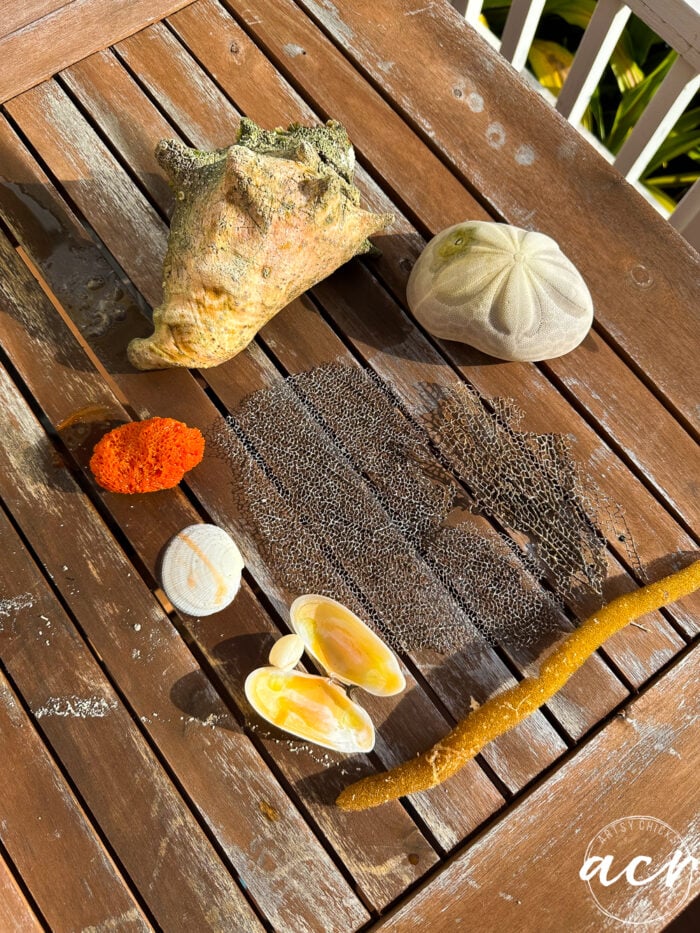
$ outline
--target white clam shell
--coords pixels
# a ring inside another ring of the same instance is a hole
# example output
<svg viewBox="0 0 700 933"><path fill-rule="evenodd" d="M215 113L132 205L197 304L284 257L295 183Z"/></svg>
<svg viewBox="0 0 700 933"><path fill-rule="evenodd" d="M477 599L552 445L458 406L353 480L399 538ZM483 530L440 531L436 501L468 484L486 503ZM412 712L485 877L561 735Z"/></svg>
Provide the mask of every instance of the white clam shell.
<svg viewBox="0 0 700 933"><path fill-rule="evenodd" d="M193 616L205 616L220 611L231 603L239 589L244 562L238 547L228 533L218 526L207 524L195 524L182 529L168 544L163 555L161 567L161 583L166 596L177 610Z"/></svg>
<svg viewBox="0 0 700 933"><path fill-rule="evenodd" d="M274 644L269 654L269 663L274 667L284 670L291 670L298 664L305 650L304 642L299 635L293 633L282 637Z"/></svg>
<svg viewBox="0 0 700 933"><path fill-rule="evenodd" d="M588 333L593 319L593 302L582 276L554 240L544 234L508 225L482 221L469 221L443 230L429 242L414 265L407 287L408 304L417 319L433 336L463 342L497 358L508 360L535 361L554 358L575 349Z"/></svg>

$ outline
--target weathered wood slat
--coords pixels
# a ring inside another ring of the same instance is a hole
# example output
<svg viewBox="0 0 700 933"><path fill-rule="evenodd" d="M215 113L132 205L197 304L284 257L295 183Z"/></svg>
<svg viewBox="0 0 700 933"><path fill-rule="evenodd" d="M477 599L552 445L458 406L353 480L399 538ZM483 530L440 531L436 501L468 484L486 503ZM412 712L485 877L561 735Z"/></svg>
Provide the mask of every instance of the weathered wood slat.
<svg viewBox="0 0 700 933"><path fill-rule="evenodd" d="M0 740L3 752L0 761L0 838L46 920L54 931L113 925L127 931L152 930L151 926L37 734L6 679L0 671ZM0 929L11 931L41 929L18 888L12 895L11 877L0 870ZM0 629L15 624L13 609L0 615Z"/></svg>
<svg viewBox="0 0 700 933"><path fill-rule="evenodd" d="M78 111L55 82L51 81L34 88L5 105L7 110L19 122L32 143L40 143L39 151L49 160L51 170L64 185L68 194L90 204L90 221L94 229L109 248L121 235L110 207L110 199L122 203L120 223L141 241L138 250L134 250L128 274L130 278L151 305L158 304L161 292L160 280L152 274L162 263L167 238L163 222L149 202L144 197L128 196L133 185L115 159L102 156L98 139L93 131L83 132L87 125ZM55 127L56 131L73 142L68 148L56 145L44 136L49 126Z"/></svg>
<svg viewBox="0 0 700 933"><path fill-rule="evenodd" d="M700 683L700 652L695 650L664 676L661 681L627 707L624 715L617 717L546 782L458 856L424 887L407 899L397 912L372 929L387 931L427 928L436 933L453 933L462 923L466 929L474 916L488 916L488 929L555 931L565 928L591 932L621 928L620 920L609 920L597 907L585 883L579 877L588 844L600 830L615 820L640 814L660 818L685 840L691 854L698 853L696 778L700 764L697 739L698 706L694 702ZM640 903L638 913L628 915L630 922L661 931L683 905L677 897L675 908L651 924L643 921L654 916L653 905ZM700 893L700 879L695 871L687 902ZM629 850L629 859L643 852Z"/></svg>
<svg viewBox="0 0 700 933"><path fill-rule="evenodd" d="M111 0L108 13L102 0L74 0L60 4L46 0L37 7L37 14L46 13L40 19L27 21L9 34L0 36L0 104L46 79L70 64L112 44L184 6L192 0ZM18 26L22 17L14 13L13 23Z"/></svg>
<svg viewBox="0 0 700 933"><path fill-rule="evenodd" d="M152 87L160 87L157 75L171 73L175 70L181 74L187 74L187 107L189 111L189 133L197 132L193 139L197 145L217 145L216 137L227 132L222 127L222 115L228 112L230 120L235 119L235 111L227 104L227 111L223 109L225 101L220 100L215 114L206 119L206 100L199 106L197 90L202 86L202 76L194 76L191 63L189 69L180 52L177 64L167 55L173 41L169 34L160 27L154 27L122 44L122 48L137 45L145 48L137 62L130 62L145 79L149 79ZM524 741L524 734L504 737L501 747L488 750L487 757L492 756L507 773L502 775L511 788L520 787L530 779L564 747L543 721L532 720L523 731L530 733ZM472 695L481 701L509 677L507 670L485 646L480 657L474 652L469 665L466 659L456 658L457 668L462 680L471 677L473 681ZM220 369L221 376L211 373L206 376L226 405L232 405L254 388L254 375L243 381L241 390L231 391L230 382L235 376L239 385L241 364L237 359L234 365ZM127 239L119 248L120 260L128 267L131 244ZM428 668L440 688L444 678L437 676L437 665ZM510 747L512 742L518 745L519 754L504 754L503 750ZM270 381L263 371L258 377L261 387ZM458 703L470 702L463 689L459 693ZM531 750L539 746L546 756L534 755ZM169 97L163 101L164 106L173 107L172 101ZM485 663L488 656L493 659L490 667ZM124 153L129 160L131 153ZM514 763L508 767L508 760Z"/></svg>
<svg viewBox="0 0 700 933"><path fill-rule="evenodd" d="M24 181L25 204L12 201L27 247L81 327L88 331L100 302L82 283L92 281L88 256L95 253L95 271L105 279L101 291L108 295L120 281L107 270L99 253L61 203L48 182L22 148L12 144L12 134L0 124L4 166ZM349 820L318 794L302 801L336 844L346 866L364 887L369 899L384 904L394 899L411 879L419 877L434 856L399 804L378 827L376 819ZM145 333L149 326L133 305L123 300L107 334L89 338L94 349L113 372L142 416L166 413L206 430L220 415L185 371L173 371L148 374L123 372L124 348L130 337ZM159 499L145 496L136 514L123 496L105 496L105 502L154 574L163 541L198 517L190 508L174 507L175 493L163 493ZM477 765L472 772L467 772L456 792L469 799L469 805L456 807L450 798L434 794L422 807L432 831L446 849L454 845L503 802ZM214 517L238 536L231 523L226 474L213 459L207 459L192 475L192 485L205 503L214 502ZM400 718L406 720L407 755L417 752L430 736L439 737L449 725L414 691L411 706ZM37 377L29 339L22 374L56 426L82 405L66 390L38 396L42 383ZM69 378L86 367L54 314L41 324L52 336L41 340L46 346L63 345L71 365L59 371ZM319 768L282 742L273 755L292 782L302 781ZM81 278L77 280L70 265L54 263L50 245L58 241L63 249L81 256ZM229 620L218 630L222 638L238 634L237 600L231 609L216 618ZM248 670L263 663L267 655L251 643L247 657ZM113 405L115 401L95 386L91 393ZM85 466L89 450L74 450ZM403 859L409 844L409 853L419 856L417 863ZM376 863L386 863L380 874L373 870ZM403 736L401 720L394 728ZM401 756L404 750L399 746L394 754ZM83 383L82 396L89 394ZM392 709L384 705L384 716ZM50 218L48 229L42 226Z"/></svg>
<svg viewBox="0 0 700 933"><path fill-rule="evenodd" d="M654 565L676 561L676 552L694 548L694 544L620 461L533 365L494 362L475 351L456 343L440 342L441 350L481 392L489 396L507 395L514 398L528 417L527 425L543 433L554 430L572 436L581 462L590 464L597 483L616 502L629 505L628 520L643 563L662 574L667 568ZM245 112L267 125L314 118L314 114L287 85L284 96L278 73L224 10L214 0L203 0L195 7L181 11L170 19L174 29L201 60L205 60L213 76ZM395 362L398 370L425 348L409 319L399 316L384 292L363 288L359 302L345 300L345 296L358 290L358 275L341 273L315 290L316 296L332 295L331 304L346 310L341 326L350 337L360 332L359 347L365 357ZM186 92L181 91L178 100L168 97L169 71L187 68L187 60L177 53L170 36L151 35L147 42L159 50L151 59L143 49L150 29L124 43L148 87L168 109L169 116L190 133L201 134L202 145L226 145L228 120L218 129L222 105L211 114L201 101L194 116L189 116ZM649 460L656 484L678 489L687 511L696 512L698 499L691 468L696 452L684 431L661 411L670 436L660 429L657 437L648 438ZM613 420L597 389L609 384L605 352L621 363L600 339L592 335L594 349L583 366L573 366L577 382L590 382L586 371L590 365L599 379L591 388L604 425L628 422L636 443L640 434L635 412L645 404L630 404L626 391L629 381L638 382L630 372L622 372L626 387L615 388L611 400L618 417ZM412 227L399 217L401 234L379 238L383 255L376 264L396 295L403 299L408 271L423 242ZM679 624L688 632L697 632L700 599L695 598L672 610ZM635 671L632 680L639 684L646 678L645 667L634 664L641 651L636 632L628 632L617 644L631 646L628 659ZM308 75L307 87L327 86L320 78L331 73L333 62L323 61L326 67ZM392 210L392 205L377 200L361 174L358 183L376 210ZM337 95L338 107L363 95L361 83ZM432 174L422 175L425 188L435 195L435 204L440 205L440 184L431 184ZM293 58L304 62L321 43L315 38L311 44L304 33L306 55ZM626 560L626 546L613 539L610 547ZM438 223L450 224L456 216L446 212ZM656 416L659 406L650 394L645 394ZM679 458L672 452L678 443L684 454ZM364 126L361 120L352 127L363 134ZM363 307L376 309L370 314L355 311ZM268 9L265 24L275 14ZM558 362L566 368L566 357ZM663 661L658 656L654 669ZM289 28L297 22L290 17ZM413 154L420 161L420 150Z"/></svg>
<svg viewBox="0 0 700 933"><path fill-rule="evenodd" d="M353 929L368 917L297 813L193 659L182 640L103 527L63 469L51 466L51 452L36 421L13 395L2 392L3 402L16 424L2 459L0 490L50 572L65 591L66 600L153 739L171 765L247 887L277 927L304 930ZM371 887L386 904L437 859L431 848L398 806L393 818L400 844L419 860L420 869L407 860L393 867L402 884L393 888L394 876ZM86 379L83 384L98 414L93 422L89 413L63 431L64 440L85 464L94 441L112 419L124 421L125 415L96 380L91 387ZM139 506L150 520L153 543L152 568L169 535L200 518L192 507L172 508L174 493L150 497L151 507ZM75 408L76 400L59 386L57 403L46 405L55 424ZM51 327L51 318L35 306L30 316L38 328L46 320L46 344L55 344L60 327ZM54 524L62 521L66 528L74 521L82 529L74 545L56 537ZM12 334L2 342L24 374L30 369ZM44 404L56 386L43 385L36 375L28 377L38 400ZM255 643L242 655L251 669L265 661ZM125 522L135 525L129 514L133 504L118 496L110 498L121 502ZM80 588L69 585L82 563ZM80 368L80 353L75 347L70 358ZM46 511L52 511L54 522L46 523ZM264 805L278 816L269 820ZM388 838L382 841L384 853L391 846ZM96 602L102 606L98 617L93 613ZM44 512L35 500L40 492ZM37 461L32 470L32 452ZM23 489L23 471L28 481Z"/></svg>
<svg viewBox="0 0 700 933"><path fill-rule="evenodd" d="M489 219L451 172L410 132L391 109L291 0L263 0L247 7L244 0L234 0L228 4L253 21L251 31L319 113L333 116L345 124L357 150L391 190L410 190L410 209L431 234L464 219ZM651 481L690 528L700 523L700 498L695 487L695 472L690 467L697 450L694 441L597 333L593 332L579 349L543 366L575 396L577 406L586 408L607 436L627 452L630 461ZM216 5L206 0L173 16L172 21L210 67L217 63L217 74L232 85L231 67L224 29L214 29ZM638 411L644 411L657 430L640 437ZM231 89L237 101L246 77L240 75ZM521 366L526 380L535 366ZM226 58L226 68L221 68L222 51ZM395 122L404 130L404 135L396 131Z"/></svg>
<svg viewBox="0 0 700 933"><path fill-rule="evenodd" d="M538 229L553 236L579 268L592 290L599 326L626 353L670 406L697 429L700 424L694 401L700 393L700 374L694 360L694 331L686 309L694 305L698 280L697 253L679 236L670 235L664 220L640 197L636 197L614 169L565 123L553 116L547 106L475 32L467 27L448 3L424 4L417 0L391 0L378 6L366 0L339 9L329 0L300 0L300 6L309 11L347 55L380 86L398 109L507 222ZM251 30L259 16L253 6L245 7L236 0L236 10L244 10Z"/></svg>
<svg viewBox="0 0 700 933"><path fill-rule="evenodd" d="M0 857L0 928L13 931L13 933L39 933L44 929L19 886L15 877L4 859Z"/></svg>
<svg viewBox="0 0 700 933"><path fill-rule="evenodd" d="M5 558L0 569L2 592L28 596L0 635L0 659L26 701L45 736L159 925L174 928L184 923L195 929L217 927L259 931L262 927L116 695L29 556L3 511L0 526Z"/></svg>
<svg viewBox="0 0 700 933"><path fill-rule="evenodd" d="M73 0L33 0L20 4L5 0L2 6L2 19L0 23L0 39L5 37L27 25L36 23L45 16L67 5Z"/></svg>

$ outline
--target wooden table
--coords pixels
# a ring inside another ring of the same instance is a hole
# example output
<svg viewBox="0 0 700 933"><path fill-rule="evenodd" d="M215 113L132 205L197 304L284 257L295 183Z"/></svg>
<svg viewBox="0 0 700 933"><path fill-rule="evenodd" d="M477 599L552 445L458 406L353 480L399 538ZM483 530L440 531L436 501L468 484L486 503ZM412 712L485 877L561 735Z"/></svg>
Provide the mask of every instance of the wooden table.
<svg viewBox="0 0 700 933"><path fill-rule="evenodd" d="M612 820L639 814L660 818L698 848L697 651L700 599L685 599L613 638L549 705L436 790L362 814L343 814L330 803L348 776L384 768L427 747L470 707L538 666L539 651L488 650L477 664L454 660L455 691L442 691L430 664L412 665L407 694L376 709L381 746L370 756L330 770L284 741L252 729L241 684L282 630L288 594L274 588L251 550L243 589L229 609L203 621L176 615L158 590L157 559L171 535L192 521L212 520L233 531L225 468L208 457L179 489L134 498L105 494L86 468L93 445L106 429L131 418L169 415L204 429L251 390L331 360L368 366L396 389L417 419L425 414L420 381L449 386L465 378L484 396L511 396L524 411L529 430L571 434L576 457L625 511L642 566L654 580L698 551L698 255L441 0L353 0L255 0L115 3L34 1L9 17L0 40L0 263L2 453L0 463L0 736L0 929L226 931L456 930L594 930L623 928L599 910L579 876L588 840ZM129 338L150 332L146 312L159 301L171 193L152 155L157 139L175 136L202 148L232 143L242 112L267 126L335 118L345 123L359 156L358 182L367 205L397 215L378 259L355 260L283 311L242 355L214 370L134 373L124 355ZM459 344L430 340L405 310L406 277L426 238L457 220L493 218L553 235L588 280L597 310L594 330L576 352L544 364L497 363ZM606 599L641 583L621 541L610 540ZM570 604L571 619L586 617L595 599ZM679 908L644 929L663 928Z"/></svg>

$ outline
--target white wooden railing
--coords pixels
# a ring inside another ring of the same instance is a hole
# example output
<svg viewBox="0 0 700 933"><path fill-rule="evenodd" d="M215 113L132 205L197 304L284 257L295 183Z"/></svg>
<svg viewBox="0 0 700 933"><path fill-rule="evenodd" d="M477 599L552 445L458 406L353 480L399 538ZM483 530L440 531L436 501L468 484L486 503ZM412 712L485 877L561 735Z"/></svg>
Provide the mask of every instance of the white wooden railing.
<svg viewBox="0 0 700 933"><path fill-rule="evenodd" d="M614 159L609 156L617 168L631 183L636 184L640 176L700 86L700 0L599 0L555 104L557 110L577 128L629 17L633 12L677 53L678 57L651 101ZM454 7L499 50L519 72L523 70L546 0L513 0L500 41L479 22L483 0L451 0ZM696 249L700 250L700 182L696 182L669 217L670 222Z"/></svg>

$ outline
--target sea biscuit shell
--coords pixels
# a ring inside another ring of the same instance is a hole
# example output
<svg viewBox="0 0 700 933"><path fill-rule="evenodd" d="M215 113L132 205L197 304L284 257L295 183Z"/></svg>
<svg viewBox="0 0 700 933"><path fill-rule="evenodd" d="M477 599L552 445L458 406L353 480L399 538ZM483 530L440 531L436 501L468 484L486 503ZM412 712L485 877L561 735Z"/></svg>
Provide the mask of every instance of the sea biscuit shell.
<svg viewBox="0 0 700 933"><path fill-rule="evenodd" d="M225 530L215 525L202 523L187 526L171 539L164 552L161 565L161 583L166 596L178 611L194 616L206 616L220 611L231 603L239 590L244 562L237 545Z"/></svg>
<svg viewBox="0 0 700 933"><path fill-rule="evenodd" d="M434 337L466 343L485 353L504 360L537 361L555 358L571 351L583 341L593 322L593 301L583 277L553 239L543 233L488 221L466 221L445 229L430 240L414 265L407 286L407 301L415 317Z"/></svg>

